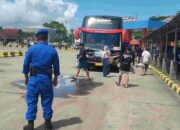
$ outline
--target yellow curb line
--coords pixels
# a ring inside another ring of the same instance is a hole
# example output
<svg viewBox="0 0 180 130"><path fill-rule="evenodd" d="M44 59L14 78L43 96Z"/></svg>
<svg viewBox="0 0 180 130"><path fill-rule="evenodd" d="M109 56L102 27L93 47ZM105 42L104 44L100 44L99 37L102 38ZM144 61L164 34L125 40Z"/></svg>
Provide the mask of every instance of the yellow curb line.
<svg viewBox="0 0 180 130"><path fill-rule="evenodd" d="M173 83L171 87L174 91L175 90L177 85L179 84Z"/></svg>
<svg viewBox="0 0 180 130"><path fill-rule="evenodd" d="M180 94L180 88L176 88L176 93Z"/></svg>
<svg viewBox="0 0 180 130"><path fill-rule="evenodd" d="M176 91L176 93L180 94L180 86L179 88L177 83L174 82L176 81L173 81L170 77L165 74L164 74L154 67L152 66L149 67L152 68L153 72L159 76L169 87L171 87L172 90Z"/></svg>
<svg viewBox="0 0 180 130"><path fill-rule="evenodd" d="M16 51L16 52L12 52L10 51L10 52L0 52L0 58L17 57L17 56L25 56L26 53L26 51ZM20 54L20 53L22 53ZM22 54L22 55L21 55Z"/></svg>
<svg viewBox="0 0 180 130"><path fill-rule="evenodd" d="M171 82L172 83L174 82L171 80L168 81L168 86L171 86Z"/></svg>
<svg viewBox="0 0 180 130"><path fill-rule="evenodd" d="M171 79L169 78L168 77L163 80L167 83L169 79L170 80Z"/></svg>

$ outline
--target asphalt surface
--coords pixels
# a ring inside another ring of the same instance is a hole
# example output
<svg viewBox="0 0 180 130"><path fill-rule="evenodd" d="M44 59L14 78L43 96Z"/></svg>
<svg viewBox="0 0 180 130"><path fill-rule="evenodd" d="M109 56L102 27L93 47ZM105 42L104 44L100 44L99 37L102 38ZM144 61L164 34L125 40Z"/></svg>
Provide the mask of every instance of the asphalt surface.
<svg viewBox="0 0 180 130"><path fill-rule="evenodd" d="M26 48L16 47L4 47L0 46L0 52L9 51L22 51L26 50Z"/></svg>
<svg viewBox="0 0 180 130"><path fill-rule="evenodd" d="M136 68L135 74L131 73L130 76L130 88L117 87L115 83L117 80L117 73L111 73L111 78L106 78L102 77L102 73L98 71L91 72L92 81L84 81L85 75L83 71L82 71L80 79L74 83L70 82L71 78L76 73L76 56L77 52L71 51L59 51L59 53L61 64L61 74L64 76L59 78L60 82L56 89L54 88L55 95L53 107L54 110L53 123L55 130L180 130L180 97L172 91L157 77L153 75L151 71L149 71L147 76L142 77L137 74L138 70ZM0 59L0 130L21 130L22 126L26 124L24 114L26 111L26 107L25 98L26 90L23 84L23 75L21 74L23 59L25 57L15 57L13 58L4 58ZM42 110L39 102L39 105L37 119L35 123L36 130L42 130L44 121L42 118Z"/></svg>

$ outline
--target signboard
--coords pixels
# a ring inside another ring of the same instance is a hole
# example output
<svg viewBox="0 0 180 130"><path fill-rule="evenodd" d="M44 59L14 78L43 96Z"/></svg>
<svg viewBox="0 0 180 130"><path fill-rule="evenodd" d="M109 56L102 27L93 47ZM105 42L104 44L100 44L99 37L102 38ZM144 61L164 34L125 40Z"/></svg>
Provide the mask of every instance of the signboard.
<svg viewBox="0 0 180 130"><path fill-rule="evenodd" d="M116 17L118 18L114 17L110 17L106 16L108 17L98 16L100 17L96 16L92 17L94 16L90 17L85 17L83 23L82 27L84 28L95 29L111 29L109 30L116 29L122 29L122 18Z"/></svg>

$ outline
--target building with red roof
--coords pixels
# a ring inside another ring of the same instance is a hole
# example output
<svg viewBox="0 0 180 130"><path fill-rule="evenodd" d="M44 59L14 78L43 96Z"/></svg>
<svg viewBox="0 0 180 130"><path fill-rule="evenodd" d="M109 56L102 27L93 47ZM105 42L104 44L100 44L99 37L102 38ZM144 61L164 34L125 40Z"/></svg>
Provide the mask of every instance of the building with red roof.
<svg viewBox="0 0 180 130"><path fill-rule="evenodd" d="M17 29L0 29L0 40L5 42L6 43L10 41L16 41L20 40L20 38L21 30Z"/></svg>

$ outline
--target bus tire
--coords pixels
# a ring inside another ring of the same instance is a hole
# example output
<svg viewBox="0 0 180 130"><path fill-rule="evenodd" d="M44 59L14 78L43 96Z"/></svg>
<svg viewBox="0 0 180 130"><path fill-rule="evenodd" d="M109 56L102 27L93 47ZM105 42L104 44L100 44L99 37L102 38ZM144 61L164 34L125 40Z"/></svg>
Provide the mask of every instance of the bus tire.
<svg viewBox="0 0 180 130"><path fill-rule="evenodd" d="M94 70L95 69L95 65L93 64L89 64L88 69L90 70Z"/></svg>

